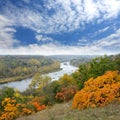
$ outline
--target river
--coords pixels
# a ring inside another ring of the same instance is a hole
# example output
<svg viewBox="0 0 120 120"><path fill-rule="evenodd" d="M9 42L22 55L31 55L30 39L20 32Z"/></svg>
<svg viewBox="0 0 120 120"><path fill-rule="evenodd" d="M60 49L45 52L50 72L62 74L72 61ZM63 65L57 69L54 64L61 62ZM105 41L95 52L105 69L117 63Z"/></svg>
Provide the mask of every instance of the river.
<svg viewBox="0 0 120 120"><path fill-rule="evenodd" d="M60 68L61 68L63 69L59 71L46 74L47 75L51 77L52 81L58 80L61 76L62 77L66 72L66 74L70 74L74 72L74 71L78 69L78 68L71 65L70 66L70 62L62 62L60 66ZM0 88L2 88L6 86L14 88L22 92L23 91L25 91L28 87L32 80L32 76L31 78L28 78L20 81L12 82L8 83L0 84Z"/></svg>

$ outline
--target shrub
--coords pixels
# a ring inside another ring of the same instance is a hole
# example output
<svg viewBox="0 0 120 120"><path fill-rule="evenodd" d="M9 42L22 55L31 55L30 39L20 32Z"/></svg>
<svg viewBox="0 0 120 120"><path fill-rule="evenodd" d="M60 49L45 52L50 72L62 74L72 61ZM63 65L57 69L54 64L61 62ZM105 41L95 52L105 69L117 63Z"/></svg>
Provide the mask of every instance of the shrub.
<svg viewBox="0 0 120 120"><path fill-rule="evenodd" d="M4 98L3 102L2 100L2 105L4 108L4 110L1 115L0 120L11 120L15 119L18 115L19 114L16 102L17 101L11 98Z"/></svg>
<svg viewBox="0 0 120 120"><path fill-rule="evenodd" d="M68 87L62 88L60 92L57 93L55 97L58 102L69 101L72 97L73 99L73 97L75 94L77 90L78 89L74 86L70 86Z"/></svg>
<svg viewBox="0 0 120 120"><path fill-rule="evenodd" d="M46 106L45 105L41 105L37 102L33 102L32 104L33 104L36 110L36 111L40 111L46 108Z"/></svg>
<svg viewBox="0 0 120 120"><path fill-rule="evenodd" d="M40 111L46 108L46 106L41 104L40 105L41 99L43 97L35 97L32 101L31 103L34 107L36 112L39 111Z"/></svg>
<svg viewBox="0 0 120 120"><path fill-rule="evenodd" d="M73 77L67 74L64 74L59 80L59 81L61 85L61 86L66 87L71 85L75 85L76 83L76 81L72 78Z"/></svg>
<svg viewBox="0 0 120 120"><path fill-rule="evenodd" d="M109 71L104 74L105 75L100 76L95 79L91 78L86 82L84 84L84 88L80 90L80 91L76 93L74 97L72 106L73 108L82 109L86 108L91 107L103 106L110 103L115 100L120 100L120 75L118 71Z"/></svg>

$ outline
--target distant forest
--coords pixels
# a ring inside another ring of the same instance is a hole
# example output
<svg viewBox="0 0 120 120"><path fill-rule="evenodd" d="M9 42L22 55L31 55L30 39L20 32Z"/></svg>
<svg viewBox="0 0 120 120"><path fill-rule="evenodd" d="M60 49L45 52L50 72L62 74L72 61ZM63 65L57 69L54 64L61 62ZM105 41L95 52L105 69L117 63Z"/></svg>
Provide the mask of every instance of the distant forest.
<svg viewBox="0 0 120 120"><path fill-rule="evenodd" d="M0 83L5 82L18 80L32 76L36 73L38 72L42 74L44 73L48 73L48 72L60 69L60 62L59 62L56 60L54 60L50 58L42 56L0 56Z"/></svg>

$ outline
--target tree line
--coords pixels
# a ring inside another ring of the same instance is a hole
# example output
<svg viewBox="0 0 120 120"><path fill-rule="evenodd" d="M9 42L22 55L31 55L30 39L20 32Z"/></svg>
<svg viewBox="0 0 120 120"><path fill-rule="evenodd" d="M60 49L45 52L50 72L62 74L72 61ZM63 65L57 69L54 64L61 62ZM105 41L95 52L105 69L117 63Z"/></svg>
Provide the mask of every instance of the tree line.
<svg viewBox="0 0 120 120"><path fill-rule="evenodd" d="M3 82L8 79L9 82L9 80L11 81L10 77L11 78L18 79L29 77L32 76L36 73L38 72L43 73L45 73L56 70L60 68L60 64L59 62L46 57L40 56L35 57L37 56L28 57L30 56L3 56L5 57L0 57L0 81L4 81Z"/></svg>

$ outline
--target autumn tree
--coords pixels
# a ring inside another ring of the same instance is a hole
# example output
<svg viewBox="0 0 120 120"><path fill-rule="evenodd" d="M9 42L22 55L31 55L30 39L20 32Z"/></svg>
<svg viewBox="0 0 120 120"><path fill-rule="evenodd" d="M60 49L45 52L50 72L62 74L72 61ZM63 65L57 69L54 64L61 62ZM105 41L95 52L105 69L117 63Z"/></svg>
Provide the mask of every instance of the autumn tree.
<svg viewBox="0 0 120 120"><path fill-rule="evenodd" d="M49 76L43 75L43 76L38 73L36 73L34 77L33 78L33 79L30 84L29 86L30 88L31 89L44 90L46 85L50 83L51 79Z"/></svg>
<svg viewBox="0 0 120 120"><path fill-rule="evenodd" d="M76 81L72 78L73 77L67 74L64 74L59 80L59 81L61 85L61 86L66 87L71 85L75 85L76 83Z"/></svg>

